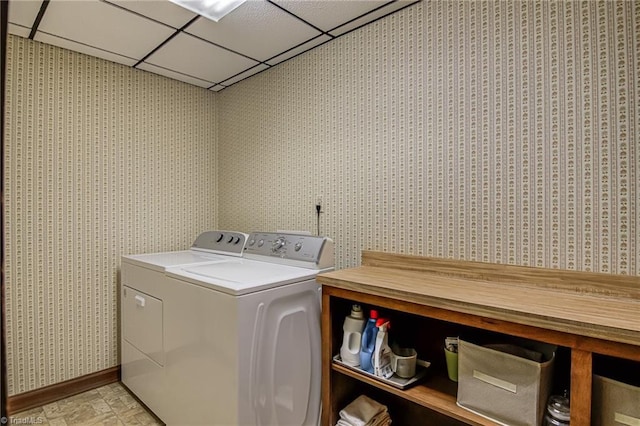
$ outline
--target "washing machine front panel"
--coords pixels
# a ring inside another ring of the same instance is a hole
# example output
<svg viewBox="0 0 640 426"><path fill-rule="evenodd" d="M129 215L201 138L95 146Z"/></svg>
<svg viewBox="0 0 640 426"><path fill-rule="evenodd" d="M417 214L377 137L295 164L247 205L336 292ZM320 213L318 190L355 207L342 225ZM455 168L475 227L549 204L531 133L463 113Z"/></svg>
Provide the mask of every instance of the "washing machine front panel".
<svg viewBox="0 0 640 426"><path fill-rule="evenodd" d="M282 425L317 425L320 413L321 349L319 285L313 279L287 285L247 296L259 302L254 307L255 316L254 327L252 334L248 378L240 378L241 383L249 383L249 401L253 417L249 424L249 419L241 419L247 424L259 426Z"/></svg>

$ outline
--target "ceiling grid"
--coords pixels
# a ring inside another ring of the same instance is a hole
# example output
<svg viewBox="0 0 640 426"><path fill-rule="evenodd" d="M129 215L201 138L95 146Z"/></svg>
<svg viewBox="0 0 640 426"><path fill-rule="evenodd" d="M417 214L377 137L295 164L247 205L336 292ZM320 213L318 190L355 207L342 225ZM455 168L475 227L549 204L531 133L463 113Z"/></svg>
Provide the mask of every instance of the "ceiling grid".
<svg viewBox="0 0 640 426"><path fill-rule="evenodd" d="M119 63L212 90L218 91L332 40L344 34L422 0L249 0L218 22L209 20L166 0L43 0L9 0L9 33Z"/></svg>

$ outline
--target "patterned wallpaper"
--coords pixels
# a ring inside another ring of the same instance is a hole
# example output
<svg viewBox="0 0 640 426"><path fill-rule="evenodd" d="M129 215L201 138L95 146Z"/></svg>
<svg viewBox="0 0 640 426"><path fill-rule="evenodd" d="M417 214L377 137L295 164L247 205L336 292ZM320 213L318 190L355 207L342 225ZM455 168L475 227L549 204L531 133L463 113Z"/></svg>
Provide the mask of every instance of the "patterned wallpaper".
<svg viewBox="0 0 640 426"><path fill-rule="evenodd" d="M130 68L16 37L8 38L8 89L4 169L8 392L12 395L118 365L117 277L120 254L185 248L200 230L218 227L243 230L300 229L316 231L314 203L322 196L321 232L337 240L337 267L356 266L364 249L515 264L640 275L640 182L640 1L533 2L425 1L356 31L216 94Z"/></svg>
<svg viewBox="0 0 640 426"><path fill-rule="evenodd" d="M640 2L636 1L520 1L516 2L424 1L218 93L220 156L220 224L224 227L250 230L303 229L316 232L314 202L322 195L321 233L336 239L338 268L358 265L362 249L553 268L640 275Z"/></svg>
<svg viewBox="0 0 640 426"><path fill-rule="evenodd" d="M216 166L218 162L215 93L124 66L10 35L8 39L6 124L4 169L5 189L5 263L8 393L13 395L118 365L119 361L118 272L121 254L185 249L200 231L217 227Z"/></svg>

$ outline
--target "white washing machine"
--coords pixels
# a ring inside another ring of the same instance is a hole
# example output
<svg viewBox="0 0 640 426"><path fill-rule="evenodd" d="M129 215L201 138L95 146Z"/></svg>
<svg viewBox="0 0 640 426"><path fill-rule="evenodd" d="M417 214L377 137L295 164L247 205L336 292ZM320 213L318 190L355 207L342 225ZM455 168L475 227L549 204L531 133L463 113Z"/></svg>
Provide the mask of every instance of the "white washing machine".
<svg viewBox="0 0 640 426"><path fill-rule="evenodd" d="M197 265L226 262L242 255L248 235L233 231L207 231L198 236L190 249L181 251L123 256L121 264L121 381L153 411L162 418L167 410L173 403L166 390L169 385L167 381L167 363L174 356L168 352L168 336L172 331L166 317L167 310L171 310L170 294L174 293L169 280L164 273L167 268L182 265Z"/></svg>
<svg viewBox="0 0 640 426"><path fill-rule="evenodd" d="M329 238L304 235L273 233L254 233L249 236L243 257L224 262L168 268L166 274L170 282L168 300L164 307L166 342L165 372L167 403L157 415L169 425L236 425L251 426L318 425L320 417L321 383L321 368L320 287L315 278L318 273L334 269L334 244Z"/></svg>

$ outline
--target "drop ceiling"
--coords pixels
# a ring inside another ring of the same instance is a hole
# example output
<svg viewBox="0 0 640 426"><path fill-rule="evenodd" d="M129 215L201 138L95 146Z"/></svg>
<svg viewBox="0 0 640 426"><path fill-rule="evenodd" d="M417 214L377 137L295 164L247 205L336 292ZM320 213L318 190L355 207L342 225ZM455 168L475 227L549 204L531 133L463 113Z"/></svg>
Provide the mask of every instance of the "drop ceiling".
<svg viewBox="0 0 640 426"><path fill-rule="evenodd" d="M9 0L9 33L112 61L212 90L219 91L233 84L412 4L419 0L249 0L216 23L165 0Z"/></svg>

